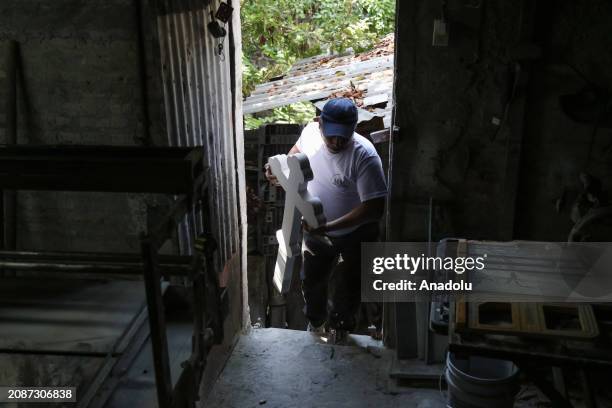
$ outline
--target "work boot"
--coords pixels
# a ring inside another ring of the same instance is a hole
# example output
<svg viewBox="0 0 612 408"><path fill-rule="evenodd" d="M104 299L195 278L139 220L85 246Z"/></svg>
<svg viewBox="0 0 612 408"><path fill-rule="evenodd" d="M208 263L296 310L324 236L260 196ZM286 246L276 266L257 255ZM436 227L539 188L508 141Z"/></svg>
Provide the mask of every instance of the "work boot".
<svg viewBox="0 0 612 408"><path fill-rule="evenodd" d="M348 343L348 338L349 332L348 330L338 329L330 329L329 342L330 343L336 345L347 345Z"/></svg>
<svg viewBox="0 0 612 408"><path fill-rule="evenodd" d="M325 323L325 322L318 326L313 325L310 321L307 327L307 331L310 332L314 333L315 335L322 336L326 334Z"/></svg>
<svg viewBox="0 0 612 408"><path fill-rule="evenodd" d="M330 314L329 319L329 324L330 328L339 330L350 331L354 331L356 323L354 316L350 315L346 316L336 312Z"/></svg>

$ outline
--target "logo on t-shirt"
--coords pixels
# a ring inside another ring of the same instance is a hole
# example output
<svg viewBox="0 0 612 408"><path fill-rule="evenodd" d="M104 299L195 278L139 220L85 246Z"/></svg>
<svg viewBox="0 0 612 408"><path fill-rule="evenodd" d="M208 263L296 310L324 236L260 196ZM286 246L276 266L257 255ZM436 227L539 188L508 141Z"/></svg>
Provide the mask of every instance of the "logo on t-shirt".
<svg viewBox="0 0 612 408"><path fill-rule="evenodd" d="M346 178L341 174L335 174L332 178L332 184L340 188L347 188L349 184L349 180Z"/></svg>

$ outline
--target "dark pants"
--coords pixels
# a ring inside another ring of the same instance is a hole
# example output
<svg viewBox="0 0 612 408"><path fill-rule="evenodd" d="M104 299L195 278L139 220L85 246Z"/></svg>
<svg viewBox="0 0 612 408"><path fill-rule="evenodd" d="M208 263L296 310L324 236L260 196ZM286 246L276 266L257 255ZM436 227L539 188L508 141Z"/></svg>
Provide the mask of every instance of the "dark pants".
<svg viewBox="0 0 612 408"><path fill-rule="evenodd" d="M348 330L353 330L355 323L355 315L360 304L361 292L361 242L377 242L379 233L378 223L369 223L346 235L339 237L329 237L331 241L331 246L304 232L303 251L303 260L301 272L302 287L305 303L305 315L313 326L320 326L328 319L328 284L331 271L338 264L334 272L334 285L329 316L329 323L332 328Z"/></svg>

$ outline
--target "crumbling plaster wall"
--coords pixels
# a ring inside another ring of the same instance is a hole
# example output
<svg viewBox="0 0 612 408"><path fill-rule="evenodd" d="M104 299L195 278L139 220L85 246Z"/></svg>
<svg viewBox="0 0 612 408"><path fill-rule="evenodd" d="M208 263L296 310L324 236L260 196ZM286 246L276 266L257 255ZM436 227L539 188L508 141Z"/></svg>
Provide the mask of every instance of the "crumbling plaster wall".
<svg viewBox="0 0 612 408"><path fill-rule="evenodd" d="M18 144L31 144L140 145L146 143L143 118L136 3L130 0L68 0L64 1L4 0L0 4L0 107L6 105L5 66L7 40L17 40L19 49L18 120ZM17 247L21 249L138 252L138 234L146 228L147 208L142 195L121 194L55 192L21 192L17 195ZM6 141L4 126L0 126L0 144ZM152 129L159 125L160 115L152 117Z"/></svg>
<svg viewBox="0 0 612 408"><path fill-rule="evenodd" d="M429 200L433 200L433 240L448 236L501 240L516 239L565 240L571 227L568 211L555 214L555 202L563 188L579 189L578 172L586 166L610 188L610 130L599 130L591 163L584 163L592 127L574 123L560 111L557 95L579 89L580 80L561 62L561 58L572 63L601 85L612 89L610 78L611 48L610 3L603 1L574 2L567 0L551 2L507 1L502 0L474 1L448 0L444 13L449 24L449 41L446 47L432 47L433 21L442 17L441 1L407 0L398 2L398 25L395 92L397 109L395 120L401 131L393 140L392 198L390 204L390 239L400 241L427 239Z"/></svg>

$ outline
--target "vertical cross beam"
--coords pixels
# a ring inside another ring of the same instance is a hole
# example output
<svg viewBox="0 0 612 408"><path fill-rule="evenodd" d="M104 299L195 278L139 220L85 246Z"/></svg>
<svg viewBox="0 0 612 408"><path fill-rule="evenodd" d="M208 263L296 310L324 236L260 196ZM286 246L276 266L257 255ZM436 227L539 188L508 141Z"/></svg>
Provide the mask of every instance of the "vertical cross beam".
<svg viewBox="0 0 612 408"><path fill-rule="evenodd" d="M273 281L278 291L285 294L289 291L293 274L297 268L301 251L301 217L310 227L317 228L325 222L322 205L319 199L309 194L307 190L308 182L314 177L306 154L299 153L291 156L283 155L272 156L268 161L272 174L277 178L280 185L285 191L285 202L282 229L277 231L276 235L279 246Z"/></svg>

